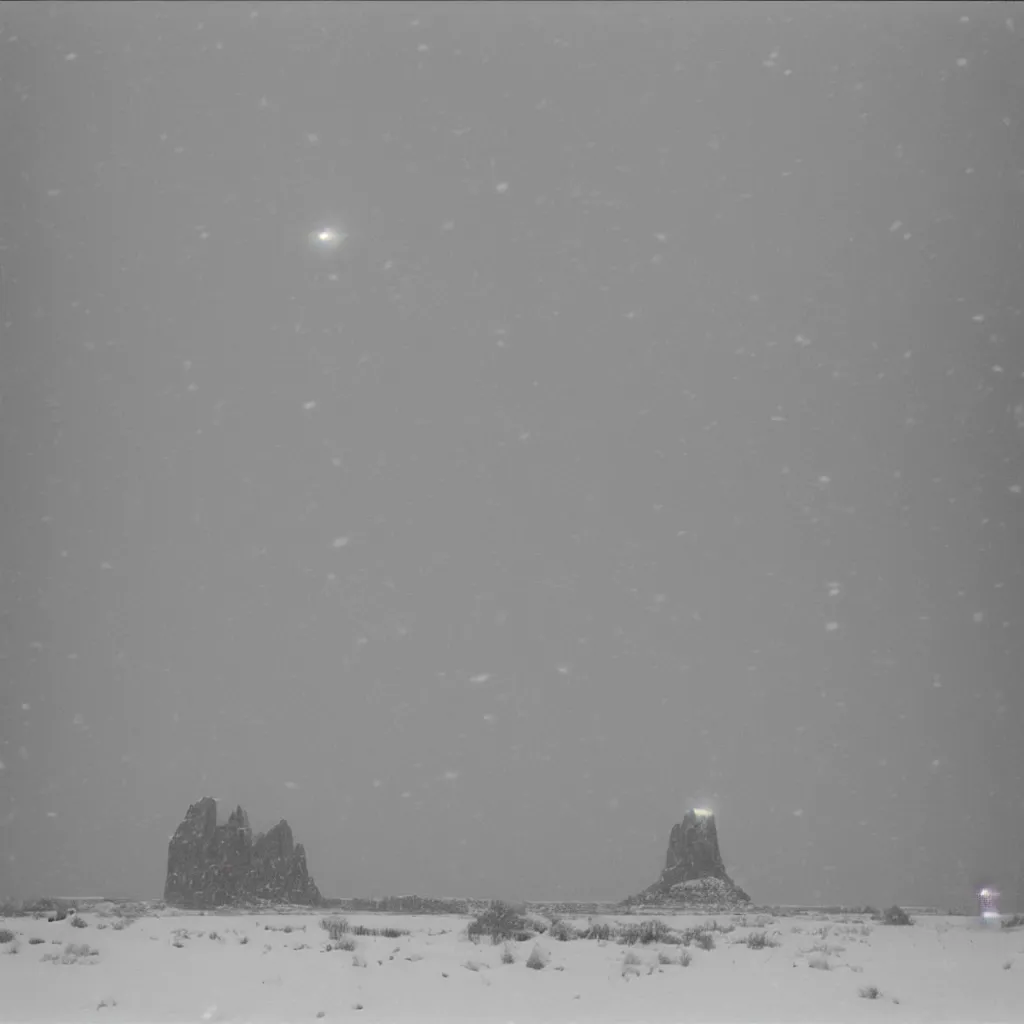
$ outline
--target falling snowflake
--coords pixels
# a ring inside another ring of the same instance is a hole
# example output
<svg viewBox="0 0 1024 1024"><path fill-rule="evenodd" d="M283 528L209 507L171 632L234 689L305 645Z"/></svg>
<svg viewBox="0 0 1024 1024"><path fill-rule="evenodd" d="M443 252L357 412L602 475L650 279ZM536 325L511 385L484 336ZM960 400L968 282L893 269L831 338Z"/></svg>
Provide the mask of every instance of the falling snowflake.
<svg viewBox="0 0 1024 1024"><path fill-rule="evenodd" d="M346 547L349 543L349 538L346 536L342 536L335 539L332 543L332 548L338 549Z"/></svg>

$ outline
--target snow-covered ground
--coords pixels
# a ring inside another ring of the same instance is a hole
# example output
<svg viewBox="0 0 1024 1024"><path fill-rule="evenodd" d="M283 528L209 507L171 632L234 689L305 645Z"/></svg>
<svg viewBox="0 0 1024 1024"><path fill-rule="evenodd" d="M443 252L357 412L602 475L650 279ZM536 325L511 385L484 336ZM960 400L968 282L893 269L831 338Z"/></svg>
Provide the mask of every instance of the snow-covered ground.
<svg viewBox="0 0 1024 1024"><path fill-rule="evenodd" d="M0 928L14 934L0 944L0 1020L7 1022L156 1022L433 1021L516 1022L787 1022L928 1021L1007 1022L1024 1020L1024 928L983 927L977 919L923 916L910 926L886 926L863 916L664 916L676 940L626 946L615 941L614 928L651 920L648 916L607 915L613 938L559 941L548 933L514 943L472 942L465 933L469 918L372 914L344 915L351 928L400 929L401 936L343 934L348 949L338 948L320 924L325 913L191 914L161 910L122 922L109 904L79 913L86 926L26 916L0 917ZM709 927L714 947L706 950L689 928ZM535 947L541 950L546 965L534 970L526 964ZM752 932L765 935L768 944L754 949L745 941ZM510 948L515 960L502 962Z"/></svg>

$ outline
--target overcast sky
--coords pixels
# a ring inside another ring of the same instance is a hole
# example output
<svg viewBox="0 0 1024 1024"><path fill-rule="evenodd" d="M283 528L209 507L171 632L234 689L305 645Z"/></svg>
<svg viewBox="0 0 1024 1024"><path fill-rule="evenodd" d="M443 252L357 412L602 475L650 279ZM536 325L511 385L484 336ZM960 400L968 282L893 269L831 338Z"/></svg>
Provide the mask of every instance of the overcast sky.
<svg viewBox="0 0 1024 1024"><path fill-rule="evenodd" d="M8 3L0 13L0 257L3 272L0 430L0 895L161 895L169 837L191 803L206 795L246 807L256 829L288 819L323 893L618 900L658 879L672 825L694 804L714 808L726 867L756 902L962 904L982 878L1014 893L1024 849L1024 412L1022 15L1015 4L278 4ZM323 228L344 239L334 252L309 237Z"/></svg>

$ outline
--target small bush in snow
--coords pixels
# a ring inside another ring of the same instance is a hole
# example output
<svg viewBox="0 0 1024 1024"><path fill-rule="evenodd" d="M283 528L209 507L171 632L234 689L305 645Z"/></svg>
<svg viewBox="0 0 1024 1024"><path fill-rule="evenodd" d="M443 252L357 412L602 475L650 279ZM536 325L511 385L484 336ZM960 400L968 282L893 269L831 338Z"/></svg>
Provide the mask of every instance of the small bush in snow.
<svg viewBox="0 0 1024 1024"><path fill-rule="evenodd" d="M768 936L764 931L751 932L746 938L745 943L750 949L760 950L769 947L777 947L780 943L776 938Z"/></svg>
<svg viewBox="0 0 1024 1024"><path fill-rule="evenodd" d="M695 944L700 948L706 951L710 951L716 948L714 937L709 931L701 931L695 938Z"/></svg>
<svg viewBox="0 0 1024 1024"><path fill-rule="evenodd" d="M501 962L504 964L511 964L515 962L515 955L513 947L510 944L506 943L501 956Z"/></svg>
<svg viewBox="0 0 1024 1024"><path fill-rule="evenodd" d="M545 955L539 946L535 945L529 957L526 962L527 967L534 970L541 970L546 966L547 962Z"/></svg>
<svg viewBox="0 0 1024 1024"><path fill-rule="evenodd" d="M1003 919L1001 923L1003 928L1016 928L1024 926L1024 914L1015 914L1010 917Z"/></svg>
<svg viewBox="0 0 1024 1024"><path fill-rule="evenodd" d="M913 923L911 918L903 909L896 905L893 906L884 911L882 919L884 924L888 925L905 926Z"/></svg>
<svg viewBox="0 0 1024 1024"><path fill-rule="evenodd" d="M881 993L877 987L873 986L865 986L860 989L858 993L860 997L873 1000L879 998Z"/></svg>
<svg viewBox="0 0 1024 1024"><path fill-rule="evenodd" d="M77 914L71 918L70 923L72 927L81 928L85 928L88 926L86 921L80 916Z"/></svg>
<svg viewBox="0 0 1024 1024"><path fill-rule="evenodd" d="M488 936L494 944L517 937L524 933L528 935L532 933L527 920L512 906L502 901L495 901L474 919L466 930L470 938L478 936Z"/></svg>
<svg viewBox="0 0 1024 1024"><path fill-rule="evenodd" d="M0 930L0 944L13 942L15 938L15 932L5 928Z"/></svg>
<svg viewBox="0 0 1024 1024"><path fill-rule="evenodd" d="M70 943L66 945L64 950L65 956L82 957L99 956L99 951L85 943L79 944Z"/></svg>

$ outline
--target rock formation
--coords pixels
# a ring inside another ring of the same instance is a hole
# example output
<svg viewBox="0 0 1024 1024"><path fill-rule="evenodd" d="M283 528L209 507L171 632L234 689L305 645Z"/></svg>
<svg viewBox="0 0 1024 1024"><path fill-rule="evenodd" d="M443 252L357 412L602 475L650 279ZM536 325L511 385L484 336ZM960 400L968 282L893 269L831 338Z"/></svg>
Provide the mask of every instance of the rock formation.
<svg viewBox="0 0 1024 1024"><path fill-rule="evenodd" d="M720 852L714 815L708 810L693 809L686 812L681 822L673 826L670 836L665 867L659 880L630 902L651 903L670 903L710 909L731 909L749 904L751 898L732 881L725 869Z"/></svg>
<svg viewBox="0 0 1024 1024"><path fill-rule="evenodd" d="M216 801L207 797L192 805L170 841L164 899L168 904L192 908L206 908L230 905L252 905L266 902L321 905L322 897L308 871L303 844L295 844L289 825L283 819L266 833L253 837L246 812L239 806L233 811L226 824L218 825Z"/></svg>

